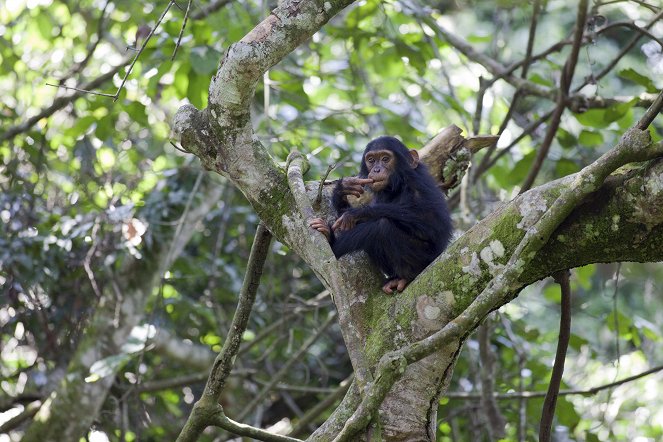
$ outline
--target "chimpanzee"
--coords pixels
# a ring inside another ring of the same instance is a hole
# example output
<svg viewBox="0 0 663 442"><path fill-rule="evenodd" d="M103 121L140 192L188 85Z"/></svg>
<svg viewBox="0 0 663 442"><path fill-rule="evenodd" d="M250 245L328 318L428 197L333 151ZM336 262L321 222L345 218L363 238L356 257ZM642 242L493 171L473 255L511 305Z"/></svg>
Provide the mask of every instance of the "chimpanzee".
<svg viewBox="0 0 663 442"><path fill-rule="evenodd" d="M347 177L339 181L334 191L332 201L339 216L331 226L319 218L312 220L310 226L324 234L328 239L337 258L354 251L363 250L388 278L382 290L389 294L402 290L447 247L452 231L452 224L444 197L426 167L420 162L417 150L408 150L404 144L394 137L382 136L368 143L363 155L363 159L358 177ZM365 185L374 193L369 203L361 207L352 207L348 201L348 196L360 197L365 191Z"/></svg>

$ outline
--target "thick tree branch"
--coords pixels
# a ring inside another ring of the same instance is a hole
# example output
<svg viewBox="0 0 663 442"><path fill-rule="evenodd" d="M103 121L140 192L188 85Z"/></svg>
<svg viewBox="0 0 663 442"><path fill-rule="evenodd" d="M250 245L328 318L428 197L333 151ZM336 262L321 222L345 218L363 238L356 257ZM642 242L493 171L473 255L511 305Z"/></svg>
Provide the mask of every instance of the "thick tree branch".
<svg viewBox="0 0 663 442"><path fill-rule="evenodd" d="M663 143L650 145L648 133L632 128L622 138L616 146L593 163L574 176L571 186L565 188L541 214L536 214L530 219L522 219L519 227L524 230L524 234L513 251L507 263L496 270L490 281L461 313L436 332L424 339L405 346L398 350L385 354L381 359L375 374L375 380L359 406L335 441L347 440L365 427L394 384L403 374L408 365L434 353L450 343L463 340L465 336L471 332L489 312L509 301L514 295L513 290L516 283L522 276L526 267L546 244L554 231L571 212L584 198L598 189L611 172L630 162L641 162L663 155ZM505 250L501 247L493 247L490 253L490 262L494 254L504 255ZM483 257L488 259L489 253L485 252Z"/></svg>

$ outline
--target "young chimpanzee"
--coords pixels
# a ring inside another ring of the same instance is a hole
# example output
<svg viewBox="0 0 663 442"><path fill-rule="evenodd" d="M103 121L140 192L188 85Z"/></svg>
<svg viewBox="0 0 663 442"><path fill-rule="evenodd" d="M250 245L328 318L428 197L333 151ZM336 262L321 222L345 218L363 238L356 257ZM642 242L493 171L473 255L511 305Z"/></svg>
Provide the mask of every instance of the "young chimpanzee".
<svg viewBox="0 0 663 442"><path fill-rule="evenodd" d="M320 218L313 219L309 225L324 234L328 239L337 258L354 251L363 250L388 278L382 290L389 294L395 291L401 291L447 247L452 231L452 225L444 197L426 167L420 163L417 150L409 150L396 138L384 136L371 141L366 147L358 177L350 177L341 179L335 188L332 201L340 217L330 226ZM364 193L364 184L373 191L373 197L366 206L354 208L349 204L347 197L351 195L357 197Z"/></svg>

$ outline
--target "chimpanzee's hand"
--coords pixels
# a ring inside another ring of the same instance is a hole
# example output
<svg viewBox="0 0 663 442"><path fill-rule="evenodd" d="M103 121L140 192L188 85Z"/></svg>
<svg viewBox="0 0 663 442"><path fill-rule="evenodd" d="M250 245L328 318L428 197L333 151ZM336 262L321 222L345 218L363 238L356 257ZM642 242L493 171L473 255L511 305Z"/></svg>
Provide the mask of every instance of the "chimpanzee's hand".
<svg viewBox="0 0 663 442"><path fill-rule="evenodd" d="M315 218L309 222L309 226L314 229L323 234L326 238L328 242L330 241L331 231L328 223L323 220L324 219L319 218Z"/></svg>
<svg viewBox="0 0 663 442"><path fill-rule="evenodd" d="M336 220L332 226L332 231L345 231L350 230L355 227L356 223L356 217L348 212L346 212L342 215Z"/></svg>
<svg viewBox="0 0 663 442"><path fill-rule="evenodd" d="M373 183L373 179L367 178L347 177L342 179L341 184L341 192L345 200L347 201L347 196L350 195L357 197L360 197L364 192L364 185Z"/></svg>

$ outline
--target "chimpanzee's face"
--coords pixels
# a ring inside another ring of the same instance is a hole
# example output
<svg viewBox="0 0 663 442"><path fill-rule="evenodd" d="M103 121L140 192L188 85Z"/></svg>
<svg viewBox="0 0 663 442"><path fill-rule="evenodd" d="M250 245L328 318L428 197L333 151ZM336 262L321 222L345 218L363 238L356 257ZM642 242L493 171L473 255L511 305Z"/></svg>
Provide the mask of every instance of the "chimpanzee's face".
<svg viewBox="0 0 663 442"><path fill-rule="evenodd" d="M385 189L389 183L389 180L397 165L397 160L393 152L389 150L375 150L367 153L364 158L365 164L368 170L368 178L373 179L374 181L370 188L375 192L379 192Z"/></svg>

